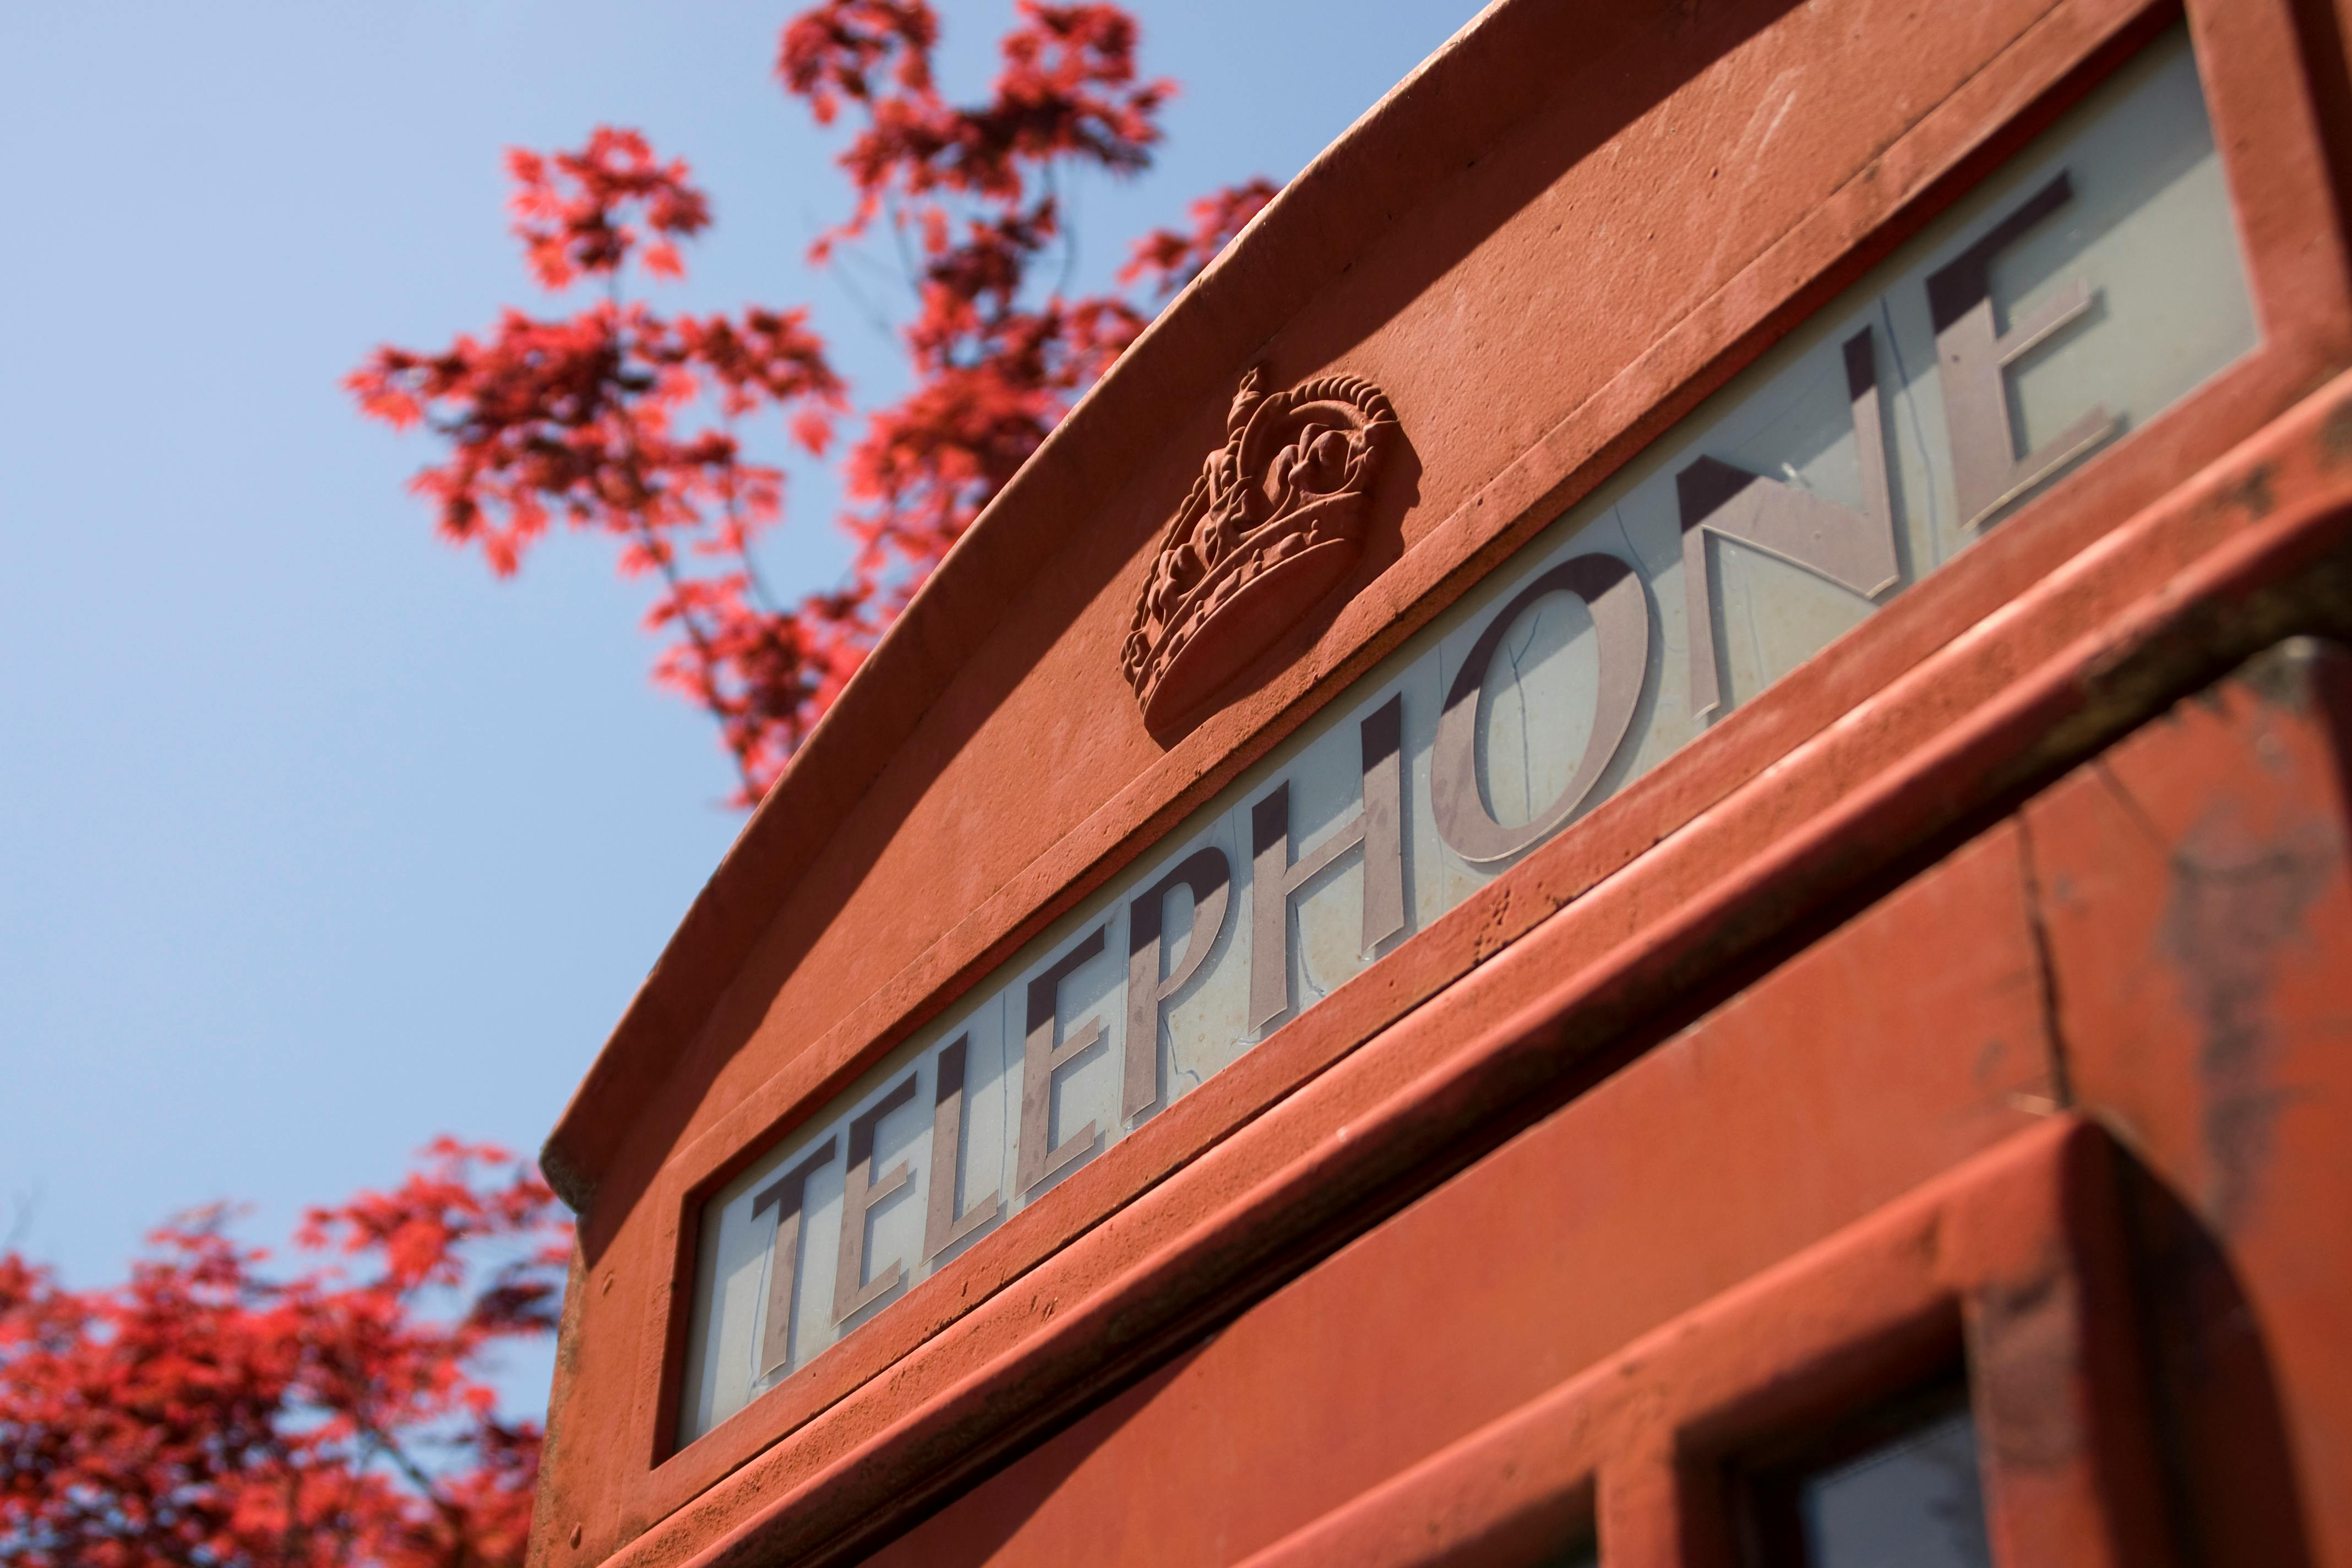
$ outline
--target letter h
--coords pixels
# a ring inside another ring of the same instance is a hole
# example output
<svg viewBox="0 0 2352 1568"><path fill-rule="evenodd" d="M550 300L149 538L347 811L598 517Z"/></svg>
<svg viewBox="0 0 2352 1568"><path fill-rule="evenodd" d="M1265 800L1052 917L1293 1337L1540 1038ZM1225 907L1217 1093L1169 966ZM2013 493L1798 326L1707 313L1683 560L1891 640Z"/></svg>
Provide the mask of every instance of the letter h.
<svg viewBox="0 0 2352 1568"><path fill-rule="evenodd" d="M1252 807L1253 866L1249 1021L1253 1034L1259 1033L1289 1008L1290 901L1304 887L1346 854L1360 847L1363 853L1362 948L1367 955L1405 928L1402 841L1402 695L1393 697L1361 721L1362 802L1357 815L1303 858L1292 858L1288 782L1279 784Z"/></svg>

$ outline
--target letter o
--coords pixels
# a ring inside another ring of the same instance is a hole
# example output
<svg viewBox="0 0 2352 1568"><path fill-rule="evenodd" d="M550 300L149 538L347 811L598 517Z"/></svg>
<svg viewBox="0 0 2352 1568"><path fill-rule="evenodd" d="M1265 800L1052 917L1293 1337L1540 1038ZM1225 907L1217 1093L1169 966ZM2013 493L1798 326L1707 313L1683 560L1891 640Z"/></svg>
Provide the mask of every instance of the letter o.
<svg viewBox="0 0 2352 1568"><path fill-rule="evenodd" d="M1555 832L1581 805L1623 743L1643 689L1649 655L1649 612L1646 593L1632 567L1613 557L1596 553L1577 556L1540 574L1509 601L1480 634L1451 684L1440 716L1433 757L1432 803L1438 829L1445 843L1465 860L1477 865L1507 859ZM1598 638L1599 689L1591 732L1576 773L1559 796L1523 826L1506 827L1493 818L1478 786L1475 724L1478 702L1488 666L1510 624L1534 602L1555 591L1574 594L1589 606Z"/></svg>

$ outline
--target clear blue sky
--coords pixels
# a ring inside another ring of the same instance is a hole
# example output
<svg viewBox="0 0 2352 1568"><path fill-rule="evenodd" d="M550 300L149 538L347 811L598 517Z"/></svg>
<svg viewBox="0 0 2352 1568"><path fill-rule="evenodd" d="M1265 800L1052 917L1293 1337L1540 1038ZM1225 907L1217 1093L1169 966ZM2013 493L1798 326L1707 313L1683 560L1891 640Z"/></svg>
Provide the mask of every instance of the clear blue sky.
<svg viewBox="0 0 2352 1568"><path fill-rule="evenodd" d="M437 542L403 481L432 449L358 419L336 383L379 341L433 347L531 295L504 226L501 148L572 144L598 121L636 125L696 168L718 213L679 303L811 302L862 392L889 391L896 352L801 255L846 201L823 141L767 75L784 5L414 0L391 5L18 0L0 11L0 126L17 216L0 248L0 1235L84 1285L117 1278L145 1229L168 1211L217 1197L253 1202L252 1235L277 1238L301 1205L395 1180L412 1150L440 1131L532 1150L737 827L724 761L700 716L649 687L640 588L617 581L600 541L559 537L508 584ZM1085 273L1106 278L1132 237L1213 185L1260 172L1286 179L1476 10L1467 0L1195 0L1143 5L1146 68L1182 81L1159 168L1131 186L1094 180L1077 193ZM766 556L782 584L828 582L844 559L818 479ZM978 86L1009 5L945 3L950 85Z"/></svg>

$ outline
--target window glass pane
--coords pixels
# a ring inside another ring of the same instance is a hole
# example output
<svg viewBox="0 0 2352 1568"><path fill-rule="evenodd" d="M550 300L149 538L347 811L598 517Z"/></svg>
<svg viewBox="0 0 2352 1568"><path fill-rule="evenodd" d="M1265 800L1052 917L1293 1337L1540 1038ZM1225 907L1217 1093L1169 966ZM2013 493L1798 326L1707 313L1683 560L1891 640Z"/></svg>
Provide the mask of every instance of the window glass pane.
<svg viewBox="0 0 2352 1568"><path fill-rule="evenodd" d="M1806 1474L1798 1482L1796 1498L1807 1568L1987 1568L1990 1566L1973 1421L1965 1408L1942 1415L1841 1463Z"/></svg>

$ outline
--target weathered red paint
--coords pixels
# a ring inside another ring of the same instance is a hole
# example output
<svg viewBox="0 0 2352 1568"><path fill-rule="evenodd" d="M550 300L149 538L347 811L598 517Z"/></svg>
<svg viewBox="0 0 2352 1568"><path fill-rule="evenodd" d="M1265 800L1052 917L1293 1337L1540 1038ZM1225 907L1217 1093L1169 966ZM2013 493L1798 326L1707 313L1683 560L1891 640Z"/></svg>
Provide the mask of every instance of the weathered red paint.
<svg viewBox="0 0 2352 1568"><path fill-rule="evenodd" d="M1819 1244L1759 1273L1247 1559L1252 1568L1538 1561L1598 1517L1613 1562L1681 1563L1728 1561L1718 1462L1749 1444L1902 1381L1967 1342L1980 1369L1990 1515L2005 1562L2158 1568L2169 1560L2157 1500L2160 1480L2136 1344L2115 1330L2129 1309L2113 1148L2090 1122L2063 1117L2009 1140Z"/></svg>
<svg viewBox="0 0 2352 1568"><path fill-rule="evenodd" d="M1262 1045L694 1445L667 1443L697 1200L1139 853L1549 521L2028 139L2179 13L2136 0L1568 7L1506 0L1307 171L1050 440L919 598L717 872L552 1134L549 1166L587 1209L563 1341L535 1558L546 1564L812 1562L1467 1561L1528 1524L1601 1515L1609 1564L1726 1560L1690 1460L1843 1387L1831 1328L1913 1301L1959 1303L1995 1426L2063 1442L2063 1462L1994 1467L2006 1562L2352 1563L2352 1011L2345 656L2263 650L2295 634L2352 635L2352 293L2341 198L2352 186L2352 19L2317 0L2210 0L2187 6L2263 331L2260 348ZM1139 581L1248 367L1282 386L1342 372L1379 384L1410 438L1372 496L1364 555L1328 625L1276 646L1187 733L1152 735L1119 665ZM2025 1278L2061 1283L2052 1318L1987 1306ZM1765 87L1793 95L1776 139L1748 133Z"/></svg>
<svg viewBox="0 0 2352 1568"><path fill-rule="evenodd" d="M2185 1477L2184 1525L2211 1558L2244 1562L2352 1562L2352 1257L2344 1226L2352 1194L2352 659L2336 651L2282 658L2175 710L2032 804L2021 818L2031 836L2073 1086L2145 1163L2150 1176L2137 1215L2152 1282L2149 1302Z"/></svg>

